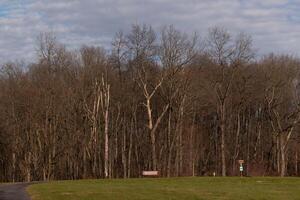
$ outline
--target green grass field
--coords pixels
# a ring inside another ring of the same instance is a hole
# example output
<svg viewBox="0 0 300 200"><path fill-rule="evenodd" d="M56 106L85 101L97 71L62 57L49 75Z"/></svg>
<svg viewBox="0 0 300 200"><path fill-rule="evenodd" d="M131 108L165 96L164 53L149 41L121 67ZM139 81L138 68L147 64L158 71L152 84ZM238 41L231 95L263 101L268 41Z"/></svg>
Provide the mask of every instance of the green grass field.
<svg viewBox="0 0 300 200"><path fill-rule="evenodd" d="M216 177L199 177L195 178L179 178L143 179L135 179L99 180L62 181L31 185L28 190L33 200L110 200L216 200L214 199L230 200L300 200L300 178L272 178L268 177L246 178L230 177L226 178Z"/></svg>

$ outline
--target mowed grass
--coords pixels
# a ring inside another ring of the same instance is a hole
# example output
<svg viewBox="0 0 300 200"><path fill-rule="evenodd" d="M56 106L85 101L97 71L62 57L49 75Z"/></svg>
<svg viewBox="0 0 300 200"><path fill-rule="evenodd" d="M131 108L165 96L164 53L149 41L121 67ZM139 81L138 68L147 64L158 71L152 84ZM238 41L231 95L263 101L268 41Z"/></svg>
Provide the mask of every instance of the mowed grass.
<svg viewBox="0 0 300 200"><path fill-rule="evenodd" d="M31 185L28 190L33 200L216 200L214 199L230 200L300 200L300 178L273 178L269 177L249 178L230 177L226 178L216 177L193 177L189 178L168 178L147 179L149 178L138 179L94 180L62 181L39 184Z"/></svg>

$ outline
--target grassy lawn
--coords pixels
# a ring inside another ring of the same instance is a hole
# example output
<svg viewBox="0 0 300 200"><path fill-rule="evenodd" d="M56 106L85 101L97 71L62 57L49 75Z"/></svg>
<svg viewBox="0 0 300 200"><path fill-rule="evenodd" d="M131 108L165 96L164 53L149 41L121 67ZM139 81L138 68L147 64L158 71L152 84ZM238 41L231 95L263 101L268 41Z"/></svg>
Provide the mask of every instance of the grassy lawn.
<svg viewBox="0 0 300 200"><path fill-rule="evenodd" d="M33 200L102 200L190 200L215 200L213 199L231 200L300 200L300 178L272 178L268 177L264 178L246 178L230 177L226 178L216 177L200 177L198 178L172 178L168 179L164 178L158 179L129 179L125 180L121 179L113 180L91 180L69 181L62 181L31 185L28 190Z"/></svg>

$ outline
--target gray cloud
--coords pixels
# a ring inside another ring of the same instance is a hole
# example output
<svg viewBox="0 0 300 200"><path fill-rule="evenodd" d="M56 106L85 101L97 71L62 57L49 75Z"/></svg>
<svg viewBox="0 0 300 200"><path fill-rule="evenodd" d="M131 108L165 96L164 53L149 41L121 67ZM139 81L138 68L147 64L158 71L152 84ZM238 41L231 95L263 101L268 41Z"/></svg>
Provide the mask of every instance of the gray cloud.
<svg viewBox="0 0 300 200"><path fill-rule="evenodd" d="M271 52L283 52L298 55L300 38L300 14L297 12L300 5L296 0L253 0L249 1L245 0L216 0L212 1L208 0L150 0L50 0L0 0L0 62L17 59L22 59L29 60L34 58L36 37L40 32L47 31L55 31L59 40L71 48L77 48L83 44L109 46L111 39L116 31L121 30L128 31L132 23L144 23L151 24L154 28L158 29L164 25L172 24L183 31L189 32L196 31L203 36L207 33L208 28L214 26L222 26L228 29L233 33L241 31L251 34L253 36L254 44L259 50L259 54ZM5 8L1 12L1 7Z"/></svg>

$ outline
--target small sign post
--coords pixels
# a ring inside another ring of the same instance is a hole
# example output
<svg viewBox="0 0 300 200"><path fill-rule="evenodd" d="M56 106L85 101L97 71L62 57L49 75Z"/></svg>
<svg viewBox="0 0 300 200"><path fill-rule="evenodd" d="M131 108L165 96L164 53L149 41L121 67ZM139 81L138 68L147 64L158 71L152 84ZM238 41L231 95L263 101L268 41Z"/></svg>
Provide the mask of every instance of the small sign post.
<svg viewBox="0 0 300 200"><path fill-rule="evenodd" d="M243 174L243 166L244 160L240 160L238 161L240 165L239 167L240 175L242 178Z"/></svg>

